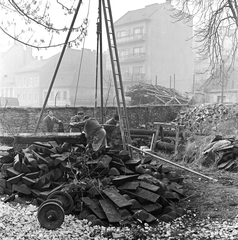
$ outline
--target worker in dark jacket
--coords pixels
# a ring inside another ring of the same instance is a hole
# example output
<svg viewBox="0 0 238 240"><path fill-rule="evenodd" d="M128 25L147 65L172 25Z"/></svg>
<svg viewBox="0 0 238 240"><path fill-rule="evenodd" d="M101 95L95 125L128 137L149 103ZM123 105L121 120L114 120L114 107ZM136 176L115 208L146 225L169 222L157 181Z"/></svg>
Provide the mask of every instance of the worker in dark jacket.
<svg viewBox="0 0 238 240"><path fill-rule="evenodd" d="M88 144L88 146L92 146L93 151L97 151L102 147L106 146L107 145L106 140L106 131L96 119L86 115L83 119L83 121L81 122L73 122L68 125L71 127L83 127L87 138Z"/></svg>
<svg viewBox="0 0 238 240"><path fill-rule="evenodd" d="M42 131L45 132L53 132L54 128L54 124L56 123L58 124L62 124L62 121L58 119L55 117L54 116L53 111L49 110L48 111L47 110L48 114L43 120L42 127Z"/></svg>
<svg viewBox="0 0 238 240"><path fill-rule="evenodd" d="M105 124L103 124L103 126L106 132L107 136L107 142L108 144L111 143L112 139L112 132L117 128L115 127L119 126L119 116L118 114L114 114L114 116L108 120L107 120Z"/></svg>
<svg viewBox="0 0 238 240"><path fill-rule="evenodd" d="M80 111L75 116L71 117L70 122L70 123L77 122L81 122L83 121L84 113ZM81 127L70 127L70 132L82 132L83 128Z"/></svg>

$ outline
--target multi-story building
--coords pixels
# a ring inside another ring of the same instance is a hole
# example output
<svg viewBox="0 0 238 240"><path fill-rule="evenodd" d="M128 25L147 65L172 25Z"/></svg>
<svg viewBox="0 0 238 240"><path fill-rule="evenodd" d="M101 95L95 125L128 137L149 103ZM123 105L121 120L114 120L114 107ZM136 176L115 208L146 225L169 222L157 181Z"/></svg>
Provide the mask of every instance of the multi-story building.
<svg viewBox="0 0 238 240"><path fill-rule="evenodd" d="M0 50L0 87L1 85L0 92L0 97L5 97L3 98L11 97L11 98L16 96L15 91L15 71L16 71L25 65L34 60L33 56L32 55L32 49L28 47L24 48L20 43L14 42L14 44L10 43L3 47L1 45Z"/></svg>
<svg viewBox="0 0 238 240"><path fill-rule="evenodd" d="M48 106L93 106L95 102L95 89L96 69L95 64L96 56L95 52L88 49L78 50L68 48L65 52L61 63L55 78L47 103ZM46 60L35 60L21 68L16 73L16 82L15 93L19 100L21 106L42 106L44 102L50 87L60 55L59 53ZM108 86L104 84L105 94Z"/></svg>
<svg viewBox="0 0 238 240"><path fill-rule="evenodd" d="M18 44L11 47L0 55L1 63L1 97L13 97L17 98L19 102L19 106L36 107L42 107L50 87L60 55L59 53L47 59L39 58L40 59L33 58L32 53L29 49L25 51L22 46ZM94 106L95 102L96 72L96 52L88 49L79 50L67 48L69 49L66 49L57 73L47 102L47 106ZM103 86L104 106L112 104L113 100L113 94L108 94L111 87L110 80L107 76L105 76ZM100 92L100 83L99 80L97 92ZM98 93L98 99L102 94ZM98 101L99 105L101 100Z"/></svg>
<svg viewBox="0 0 238 240"><path fill-rule="evenodd" d="M157 84L166 87L174 88L181 92L191 92L193 87L194 56L192 46L192 21L186 24L180 21L176 21L172 16L172 7L168 1L167 3L149 5L144 8L128 12L115 22L115 28L117 44L123 81L125 89L139 83Z"/></svg>

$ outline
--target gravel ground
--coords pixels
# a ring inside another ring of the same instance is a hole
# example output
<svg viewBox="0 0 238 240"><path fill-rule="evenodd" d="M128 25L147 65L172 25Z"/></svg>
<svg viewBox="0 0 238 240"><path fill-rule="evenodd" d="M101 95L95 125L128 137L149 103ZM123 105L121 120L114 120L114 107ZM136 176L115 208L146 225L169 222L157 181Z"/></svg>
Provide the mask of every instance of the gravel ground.
<svg viewBox="0 0 238 240"><path fill-rule="evenodd" d="M216 240L220 239L225 240L238 240L238 218L230 222L206 218L208 219L198 220L196 213L188 212L187 214L170 224L164 223L159 223L153 226L138 224L131 227L102 227L96 226L92 227L86 220L78 220L76 216L69 215L65 216L65 220L61 227L55 230L48 230L41 228L37 219L37 207L30 205L27 206L18 204L14 205L10 203L6 203L0 202L0 240L24 240L28 239L32 240L41 239L39 240L50 239L60 240L87 239L123 239L127 240L132 239L158 239L183 240L212 239Z"/></svg>

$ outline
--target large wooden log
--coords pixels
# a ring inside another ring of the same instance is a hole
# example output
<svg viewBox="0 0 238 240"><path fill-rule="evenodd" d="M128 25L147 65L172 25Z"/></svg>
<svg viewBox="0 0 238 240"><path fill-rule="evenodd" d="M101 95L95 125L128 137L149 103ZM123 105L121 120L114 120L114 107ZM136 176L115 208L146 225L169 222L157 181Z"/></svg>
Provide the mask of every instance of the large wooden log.
<svg viewBox="0 0 238 240"><path fill-rule="evenodd" d="M34 142L44 142L55 141L58 143L62 143L66 142L73 143L85 143L85 135L81 133L71 132L73 133L61 133L55 132L53 133L20 133L15 135L9 134L4 134L0 135L0 141L6 141L9 143L13 143L15 140L15 143L24 144L31 144Z"/></svg>

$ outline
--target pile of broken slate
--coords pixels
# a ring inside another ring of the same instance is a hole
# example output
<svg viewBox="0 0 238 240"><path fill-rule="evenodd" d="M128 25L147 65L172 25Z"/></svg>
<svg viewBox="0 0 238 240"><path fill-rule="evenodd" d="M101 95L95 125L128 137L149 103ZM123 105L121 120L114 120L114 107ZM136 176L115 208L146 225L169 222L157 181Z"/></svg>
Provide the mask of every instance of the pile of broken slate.
<svg viewBox="0 0 238 240"><path fill-rule="evenodd" d="M47 142L36 142L23 149L17 151L12 147L0 146L0 194L5 196L5 202L16 201L16 198L26 199L39 206L46 200L49 195L55 191L67 192L72 198L74 203L73 207L67 214L77 215L79 219L88 219L96 225L102 225L123 223L128 224L133 221L145 222L149 224L158 221L169 222L183 215L184 210L176 206L176 202L185 197L182 186L183 178L174 171L165 166L156 158L138 153L134 153L132 158L127 151L109 149L101 151L92 157L86 154L82 145L78 144L60 144L55 141Z"/></svg>

